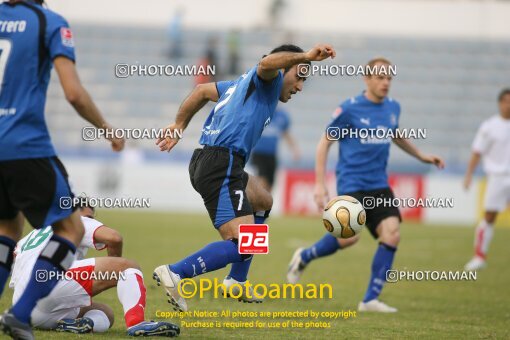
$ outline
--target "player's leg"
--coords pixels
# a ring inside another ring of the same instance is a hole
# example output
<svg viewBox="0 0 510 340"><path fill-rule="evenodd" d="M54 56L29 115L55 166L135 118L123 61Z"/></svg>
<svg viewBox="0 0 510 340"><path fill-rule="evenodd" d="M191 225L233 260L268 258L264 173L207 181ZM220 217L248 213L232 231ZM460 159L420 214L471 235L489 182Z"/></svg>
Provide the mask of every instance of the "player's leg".
<svg viewBox="0 0 510 340"><path fill-rule="evenodd" d="M20 238L22 233L24 219L22 213L5 208L4 202L0 202L0 211L2 212L0 218L0 298L11 271L11 268L14 260L13 255L16 244ZM14 218L5 219L10 215L13 215L14 212ZM2 201L1 197L0 201Z"/></svg>
<svg viewBox="0 0 510 340"><path fill-rule="evenodd" d="M94 278L103 278L80 283L80 287L86 287L91 297L95 296L110 288L117 287L118 298L123 307L126 326L129 335L136 336L162 335L169 336L177 336L180 331L178 326L167 322L151 322L145 321L146 291L142 273L139 266L135 261L118 257L103 257L78 261L72 270L94 271ZM113 313L109 307L95 304L82 309L81 316L76 319L60 320L57 330L78 333L82 333L89 329L95 332L104 332L113 325ZM93 275L84 275L88 277Z"/></svg>
<svg viewBox="0 0 510 340"><path fill-rule="evenodd" d="M88 306L80 308L79 313L76 317L67 317L59 319L55 330L59 332L67 332L77 334L83 334L92 332L99 333L107 331L114 324L114 313L111 307L105 304L93 302Z"/></svg>
<svg viewBox="0 0 510 340"><path fill-rule="evenodd" d="M376 233L379 237L379 244L373 258L371 270L371 275L368 287L364 299L359 305L359 311L388 312L396 312L397 309L389 306L378 300L380 294L386 281L386 272L391 269L393 263L396 250L400 241L400 219L396 216L391 216L383 219L377 226Z"/></svg>
<svg viewBox="0 0 510 340"><path fill-rule="evenodd" d="M472 271L480 270L486 266L486 258L489 247L493 237L494 231L494 224L497 218L498 212L496 211L485 211L484 218L480 221L475 230L474 243L474 255L472 259L465 265L465 270Z"/></svg>
<svg viewBox="0 0 510 340"><path fill-rule="evenodd" d="M169 297L169 302L178 310L182 311L187 310L186 301L179 295L177 287L181 279L192 277L220 269L231 263L240 262L251 256L238 253L238 224L254 224L253 210L245 189L248 181L244 171L244 157L228 149L216 147L211 147L195 151L190 163L190 179L195 190L201 194L213 224L220 234L223 240L211 243L194 253L175 263L157 267L154 271L153 277L159 285L163 285Z"/></svg>
<svg viewBox="0 0 510 340"><path fill-rule="evenodd" d="M38 300L42 299L49 294L58 282L58 273L62 273L69 269L73 262L75 257L76 246L83 236L83 226L78 212L75 211L68 217L53 224L54 233L47 246L43 249L32 270L32 277L20 298L10 311L20 321L28 324L30 321L30 315ZM38 281L36 275L40 271L46 272L47 281Z"/></svg>
<svg viewBox="0 0 510 340"><path fill-rule="evenodd" d="M358 235L345 239L335 237L329 233L327 233L318 241L310 247L306 248L298 248L294 253L289 264L287 274L287 282L292 283L297 283L301 277L307 265L313 260L333 254L339 250L344 249L353 245L359 240L360 236Z"/></svg>
<svg viewBox="0 0 510 340"><path fill-rule="evenodd" d="M366 226L373 237L379 241L379 244L373 258L371 269L371 275L367 290L364 298L358 307L358 311L387 312L396 312L397 309L389 306L378 300L378 298L386 281L386 272L391 269L396 251L400 240L400 226L401 218L400 213L397 207L384 205L375 207L366 211L367 215ZM376 197L380 197L389 202L393 201L394 195L390 188L368 192L364 196ZM355 197L362 203L363 197Z"/></svg>
<svg viewBox="0 0 510 340"><path fill-rule="evenodd" d="M335 237L329 233L326 233L323 237L310 247L306 248L298 248L294 253L288 266L287 275L287 282L292 283L298 282L308 264L312 261L333 254L339 250L347 248L355 244L359 240L360 236L358 235L345 239ZM347 193L346 195L352 196L361 201L363 198L363 192Z"/></svg>
<svg viewBox="0 0 510 340"><path fill-rule="evenodd" d="M83 236L84 229L78 213L71 208L61 206L61 197L73 198L68 182L67 172L56 156L48 158L27 159L2 162L2 178L8 177L9 179L6 192L13 207L22 212L33 227L38 228L49 225L54 225L54 234L37 260L32 271L32 276L19 300L2 318L2 323L6 332L27 332L31 314L38 300L48 295L57 283L57 274L62 273L70 267L73 261L77 245ZM37 271L46 271L48 280L45 282L38 282L36 275Z"/></svg>
<svg viewBox="0 0 510 340"><path fill-rule="evenodd" d="M245 176L247 179L246 193L254 211L254 223L259 224L264 224L269 215L273 203L272 196L268 190L262 185L260 178L249 175L245 172ZM248 272L254 256L250 256L250 257L241 262L232 263L230 271L223 283L228 286L237 283L243 283L247 281Z"/></svg>
<svg viewBox="0 0 510 340"><path fill-rule="evenodd" d="M484 205L485 211L484 217L479 223L475 230L474 243L474 257L465 265L465 269L470 271L479 270L486 266L486 257L494 232L494 225L499 211L505 210L510 198L508 193L510 190L510 185L504 176L496 176L492 175L488 177L485 193Z"/></svg>

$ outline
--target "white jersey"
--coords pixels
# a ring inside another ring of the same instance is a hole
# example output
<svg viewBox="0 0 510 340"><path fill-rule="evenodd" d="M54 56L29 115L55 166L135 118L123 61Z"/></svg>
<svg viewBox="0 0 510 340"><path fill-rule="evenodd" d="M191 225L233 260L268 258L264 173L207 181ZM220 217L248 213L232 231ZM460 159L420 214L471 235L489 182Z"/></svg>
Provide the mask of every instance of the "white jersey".
<svg viewBox="0 0 510 340"><path fill-rule="evenodd" d="M477 133L472 146L473 151L482 155L483 167L487 175L510 175L510 119L503 119L500 115L496 115L483 122Z"/></svg>
<svg viewBox="0 0 510 340"><path fill-rule="evenodd" d="M15 260L13 265L9 287L14 289L13 301L16 301L21 295L30 279L33 268L37 259L48 243L53 233L51 225L46 227L32 231L18 242L15 251ZM104 244L94 242L94 235L97 229L104 225L102 223L94 219L86 217L80 217L85 227L85 234L79 246L76 251L76 256L75 261L81 260L86 256L88 249L93 248L99 250L106 248Z"/></svg>

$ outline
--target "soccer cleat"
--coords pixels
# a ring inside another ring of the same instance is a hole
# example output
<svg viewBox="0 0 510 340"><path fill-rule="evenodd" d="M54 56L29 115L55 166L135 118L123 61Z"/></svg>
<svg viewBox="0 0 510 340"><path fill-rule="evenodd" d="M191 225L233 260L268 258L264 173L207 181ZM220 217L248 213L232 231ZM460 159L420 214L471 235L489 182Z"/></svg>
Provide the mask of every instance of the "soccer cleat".
<svg viewBox="0 0 510 340"><path fill-rule="evenodd" d="M396 308L388 306L388 305L382 302L377 299L374 299L367 302L360 302L358 306L358 311L361 312L377 312L390 313L394 313L398 311Z"/></svg>
<svg viewBox="0 0 510 340"><path fill-rule="evenodd" d="M59 332L67 332L77 334L83 334L92 332L94 325L93 320L87 317L72 319L63 319L57 321L57 326L55 330Z"/></svg>
<svg viewBox="0 0 510 340"><path fill-rule="evenodd" d="M130 336L154 336L177 337L180 333L180 328L176 325L171 323L165 322L144 321L128 328L127 333Z"/></svg>
<svg viewBox="0 0 510 340"><path fill-rule="evenodd" d="M229 276L226 276L223 282L227 291L226 296L230 298L229 290L233 296L239 296L238 301L246 303L262 303L263 299L255 297L253 288L252 286L248 287L248 295L246 291L246 287L244 282L240 282L236 280ZM242 289L242 292L239 290Z"/></svg>
<svg viewBox="0 0 510 340"><path fill-rule="evenodd" d="M292 284L296 284L299 280L306 266L302 261L301 258L301 253L303 252L304 248L298 248L293 255L293 256L289 264L287 274L287 282Z"/></svg>
<svg viewBox="0 0 510 340"><path fill-rule="evenodd" d="M5 313L0 316L0 327L3 332L14 339L19 340L35 340L32 330L31 326L20 321L10 312L6 311Z"/></svg>
<svg viewBox="0 0 510 340"><path fill-rule="evenodd" d="M480 270L486 267L487 266L486 261L482 258L478 256L474 256L464 267L466 271L475 271Z"/></svg>
<svg viewBox="0 0 510 340"><path fill-rule="evenodd" d="M153 278L156 282L158 286L162 285L165 290L168 297L168 302L173 305L174 310L182 312L187 311L187 304L184 298L179 294L178 287L179 283L181 279L179 275L171 271L168 265L163 265L154 269Z"/></svg>

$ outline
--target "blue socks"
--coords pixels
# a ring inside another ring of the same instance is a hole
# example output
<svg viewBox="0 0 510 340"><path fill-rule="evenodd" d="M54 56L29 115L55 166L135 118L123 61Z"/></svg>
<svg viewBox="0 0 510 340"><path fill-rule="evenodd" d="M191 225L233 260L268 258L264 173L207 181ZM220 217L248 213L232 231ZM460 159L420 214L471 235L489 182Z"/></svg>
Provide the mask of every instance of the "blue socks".
<svg viewBox="0 0 510 340"><path fill-rule="evenodd" d="M32 276L20 298L10 310L19 321L29 324L32 311L36 305L37 301L47 296L57 284L59 280L58 274L67 271L74 261L76 248L73 243L57 235L53 235L48 243L41 253L35 264L32 272Z"/></svg>
<svg viewBox="0 0 510 340"><path fill-rule="evenodd" d="M211 243L206 246L197 252L174 264L169 265L170 270L178 275L182 278L190 278L207 272L211 272L222 268L231 263L237 262L241 262L243 259L242 255L238 253L238 249L237 242L232 240L225 240Z"/></svg>
<svg viewBox="0 0 510 340"><path fill-rule="evenodd" d="M384 284L386 281L386 272L391 269L393 262L395 253L397 248L387 245L383 243L380 243L374 256L372 264L372 272L368 287L364 298L362 302L367 302L377 298L380 294Z"/></svg>
<svg viewBox="0 0 510 340"><path fill-rule="evenodd" d="M6 283L10 273L13 261L13 252L16 246L16 242L10 238L4 236L0 236L0 296L1 296Z"/></svg>
<svg viewBox="0 0 510 340"><path fill-rule="evenodd" d="M247 280L247 276L253 259L253 255L251 257L241 262L233 263L231 267L230 273L227 275L240 282L244 282ZM255 224L264 224L266 219L269 215L269 211L262 211L254 213L254 220Z"/></svg>
<svg viewBox="0 0 510 340"><path fill-rule="evenodd" d="M301 260L304 265L307 265L311 260L333 254L340 248L337 238L332 235L328 233L321 239L317 243L310 247L305 249L301 254Z"/></svg>

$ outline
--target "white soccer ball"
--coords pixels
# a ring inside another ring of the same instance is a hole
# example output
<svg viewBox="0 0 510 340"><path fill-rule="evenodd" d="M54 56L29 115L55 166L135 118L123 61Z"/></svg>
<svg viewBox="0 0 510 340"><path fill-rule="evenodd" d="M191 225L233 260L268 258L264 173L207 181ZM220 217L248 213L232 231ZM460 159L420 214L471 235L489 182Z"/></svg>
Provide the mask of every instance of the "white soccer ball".
<svg viewBox="0 0 510 340"><path fill-rule="evenodd" d="M366 220L366 213L362 204L356 199L350 196L344 195L333 198L333 199L328 203L323 212L323 222L326 230L336 237L344 238L348 238L352 237L360 232L365 224Z"/></svg>

